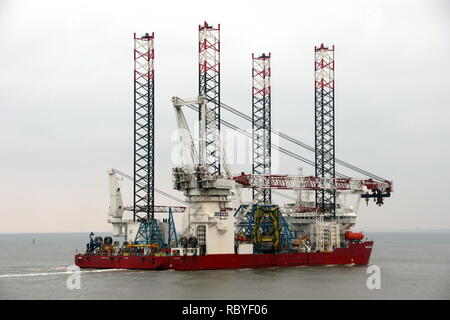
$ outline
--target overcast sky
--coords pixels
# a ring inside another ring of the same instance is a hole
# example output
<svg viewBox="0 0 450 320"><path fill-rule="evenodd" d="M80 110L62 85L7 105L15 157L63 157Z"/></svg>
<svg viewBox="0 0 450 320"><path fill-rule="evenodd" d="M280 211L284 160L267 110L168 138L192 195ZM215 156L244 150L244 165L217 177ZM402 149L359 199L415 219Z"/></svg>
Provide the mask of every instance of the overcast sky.
<svg viewBox="0 0 450 320"><path fill-rule="evenodd" d="M170 139L176 124L170 100L171 96L192 97L198 92L197 55L198 25L205 20L212 24L221 23L222 101L246 113L251 113L251 54L271 51L272 55L272 126L309 144L314 145L313 48L321 43L336 46L336 157L395 182L395 193L381 207L361 205L356 229L365 230L411 229L450 229L449 183L450 179L449 16L450 6L448 1L180 1L0 1L0 6L0 178L0 232L70 232L108 231L112 229L106 222L108 203L108 181L106 170L112 167L131 174L133 154L133 33L155 32L156 62L156 186L181 198L171 187L171 151L176 143ZM280 155L280 173L296 174L298 167L303 165L305 174L313 174L312 168ZM286 143L281 145L313 160L313 154ZM158 196L157 204L175 204ZM229 114L223 112L223 119L235 121ZM247 129L246 122L235 123Z"/></svg>

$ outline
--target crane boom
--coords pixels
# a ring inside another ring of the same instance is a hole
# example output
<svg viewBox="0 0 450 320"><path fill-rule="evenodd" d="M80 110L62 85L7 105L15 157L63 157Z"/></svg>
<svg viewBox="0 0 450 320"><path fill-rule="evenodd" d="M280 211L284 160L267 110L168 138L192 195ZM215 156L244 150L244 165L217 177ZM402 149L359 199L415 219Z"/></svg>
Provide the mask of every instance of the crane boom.
<svg viewBox="0 0 450 320"><path fill-rule="evenodd" d="M384 193L389 193L393 191L393 185L392 181L376 181L372 179L338 178L328 178L309 176L275 175L264 175L242 174L232 178L243 186L248 188L271 189L281 189L292 190L296 189L313 190L325 190L348 191L359 193L367 193L370 191L376 191Z"/></svg>
<svg viewBox="0 0 450 320"><path fill-rule="evenodd" d="M171 211L172 209L172 213L183 213L186 211L186 207L180 206L160 206L156 205L155 204L153 213L168 213L170 209ZM124 210L131 211L135 210L134 209L131 205L130 207L125 207Z"/></svg>

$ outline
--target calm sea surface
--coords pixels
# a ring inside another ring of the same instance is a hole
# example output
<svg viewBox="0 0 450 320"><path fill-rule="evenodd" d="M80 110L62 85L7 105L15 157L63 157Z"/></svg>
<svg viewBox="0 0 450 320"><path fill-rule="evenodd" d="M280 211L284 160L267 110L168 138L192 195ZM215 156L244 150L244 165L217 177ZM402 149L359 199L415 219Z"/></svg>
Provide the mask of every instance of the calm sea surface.
<svg viewBox="0 0 450 320"><path fill-rule="evenodd" d="M450 232L387 233L367 233L368 237L375 241L371 262L381 268L381 289L368 290L366 280L371 275L366 273L367 268L354 266L304 267L260 269L221 270L181 272L171 271L93 270L81 271L81 290L67 290L66 282L70 274L66 273L66 268L73 264L73 257L76 248L84 249L89 233L46 234L0 234L0 299L284 299L450 299Z"/></svg>

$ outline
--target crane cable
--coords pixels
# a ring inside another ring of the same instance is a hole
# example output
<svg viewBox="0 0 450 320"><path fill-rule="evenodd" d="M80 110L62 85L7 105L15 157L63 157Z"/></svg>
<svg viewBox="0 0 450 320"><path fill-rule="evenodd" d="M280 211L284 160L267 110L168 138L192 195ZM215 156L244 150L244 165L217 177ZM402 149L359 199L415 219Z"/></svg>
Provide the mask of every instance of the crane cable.
<svg viewBox="0 0 450 320"><path fill-rule="evenodd" d="M155 191L158 193L171 199L182 204L187 205L187 202L179 198L161 190L157 188L155 188ZM135 180L131 176L116 169L113 169L116 173L123 177L128 179L132 181Z"/></svg>
<svg viewBox="0 0 450 320"><path fill-rule="evenodd" d="M383 181L387 180L376 175L337 158L334 160L339 164L352 170L372 178L376 180ZM315 148L288 135L278 131L271 130L271 133L275 134L282 138L300 146L310 151L315 152ZM252 123L251 117L232 107L224 103L221 103L221 106L228 111ZM312 164L312 160L311 163L307 162L308 164ZM314 166L314 162L312 165Z"/></svg>
<svg viewBox="0 0 450 320"><path fill-rule="evenodd" d="M291 151L273 144L271 146L272 148L281 152L293 158L310 165L313 166L315 165L314 162L295 153ZM251 138L252 136L250 133L232 124L225 120L221 119L221 123L225 125L225 126ZM343 178L349 178L349 177L341 173L337 172L336 171L336 176ZM196 106L194 105L186 105L189 107L194 110L198 110Z"/></svg>

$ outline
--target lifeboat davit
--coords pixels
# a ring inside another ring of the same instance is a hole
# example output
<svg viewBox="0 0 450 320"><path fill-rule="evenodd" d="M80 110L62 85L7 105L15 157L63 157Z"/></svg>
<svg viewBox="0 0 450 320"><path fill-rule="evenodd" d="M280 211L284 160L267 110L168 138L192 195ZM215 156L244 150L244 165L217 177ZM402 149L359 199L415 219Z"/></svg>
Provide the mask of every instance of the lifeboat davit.
<svg viewBox="0 0 450 320"><path fill-rule="evenodd" d="M345 234L345 238L348 240L360 240L364 239L364 234L362 233L355 233L348 231Z"/></svg>

